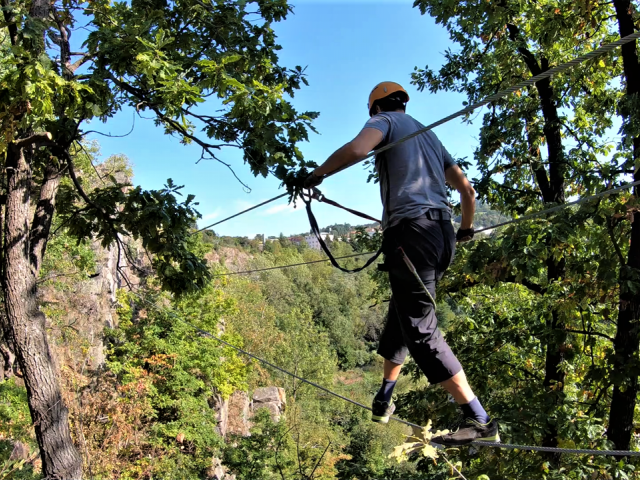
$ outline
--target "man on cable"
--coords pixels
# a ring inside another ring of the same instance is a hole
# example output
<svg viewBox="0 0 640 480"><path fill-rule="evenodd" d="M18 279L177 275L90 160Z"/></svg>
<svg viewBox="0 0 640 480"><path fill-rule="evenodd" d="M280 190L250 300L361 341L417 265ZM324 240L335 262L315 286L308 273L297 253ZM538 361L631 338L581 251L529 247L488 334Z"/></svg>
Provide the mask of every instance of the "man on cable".
<svg viewBox="0 0 640 480"><path fill-rule="evenodd" d="M498 423L490 418L469 386L461 365L438 329L435 304L436 284L453 260L456 242L472 239L474 233L475 191L461 170L433 132L428 131L376 155L375 165L380 181L383 214L382 218L384 265L389 274L392 293L387 322L379 343L378 353L384 358L383 384L372 402L373 421L386 424L395 409L392 393L408 351L432 384L441 384L461 407L463 420L457 429L446 435L431 439L435 443L446 445L460 445L475 441L499 441ZM305 187L309 188L320 184L324 176L354 163L363 158L371 151L397 141L425 127L405 112L409 96L402 86L393 82L381 82L371 92L368 105L370 118L356 138L336 151L306 179ZM456 235L453 229L445 182L460 192L462 212L461 226Z"/></svg>

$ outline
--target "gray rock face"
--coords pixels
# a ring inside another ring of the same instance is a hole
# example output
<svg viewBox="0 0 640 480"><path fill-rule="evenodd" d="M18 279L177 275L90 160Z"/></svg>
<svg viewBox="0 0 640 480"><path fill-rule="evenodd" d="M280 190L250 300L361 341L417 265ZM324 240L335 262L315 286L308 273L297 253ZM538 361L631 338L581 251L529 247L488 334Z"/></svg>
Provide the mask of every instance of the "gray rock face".
<svg viewBox="0 0 640 480"><path fill-rule="evenodd" d="M274 386L270 387L265 387L259 388L254 391L253 398L253 403L259 403L278 402L283 401L284 395L284 389L277 387Z"/></svg>
<svg viewBox="0 0 640 480"><path fill-rule="evenodd" d="M28 460L30 454L29 450L29 446L19 441L13 441L13 449L11 454L9 460Z"/></svg>
<svg viewBox="0 0 640 480"><path fill-rule="evenodd" d="M255 389L253 397L253 410L254 414L261 408L266 408L270 413L272 418L275 422L279 421L286 408L286 398L285 389L274 386L272 387L266 387Z"/></svg>
<svg viewBox="0 0 640 480"><path fill-rule="evenodd" d="M212 465L209 470L207 476L209 480L235 480L236 476L229 473L227 469L222 463L220 459L215 456L212 460Z"/></svg>
<svg viewBox="0 0 640 480"><path fill-rule="evenodd" d="M251 403L247 393L243 391L236 391L227 399L223 399L221 395L215 393L212 403L212 408L215 409L217 422L216 432L224 438L230 435L250 436L250 432L251 424L250 420L251 416Z"/></svg>
<svg viewBox="0 0 640 480"><path fill-rule="evenodd" d="M233 393L229 399L228 412L228 426L227 433L248 436L250 435L250 429L252 425L250 421L251 415L250 402L248 394L243 391L237 391Z"/></svg>
<svg viewBox="0 0 640 480"><path fill-rule="evenodd" d="M211 407L215 410L217 424L216 429L216 433L225 438L227 433L228 417L228 413L229 399L223 399L220 394L216 393L214 395Z"/></svg>

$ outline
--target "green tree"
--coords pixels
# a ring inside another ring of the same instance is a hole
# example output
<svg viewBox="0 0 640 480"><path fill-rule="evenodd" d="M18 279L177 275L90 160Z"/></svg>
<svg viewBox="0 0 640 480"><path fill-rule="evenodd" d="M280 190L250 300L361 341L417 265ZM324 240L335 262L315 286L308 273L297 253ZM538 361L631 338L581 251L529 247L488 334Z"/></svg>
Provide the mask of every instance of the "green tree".
<svg viewBox="0 0 640 480"><path fill-rule="evenodd" d="M107 331L106 340L110 346L107 362L108 370L116 375L121 390L134 389L142 381L146 388L138 391L147 395L149 407L145 421L148 427L143 444L138 450L152 449L159 450L153 463L136 451L121 450L119 457L126 465L125 471L134 470L140 464L147 464L156 478L191 478L204 475L211 464L211 459L221 446L221 438L216 432L216 412L212 407L216 395L226 398L236 390L246 388L247 366L234 349L221 346L216 340L195 334L193 328L178 319L183 319L207 331L217 331L222 316L233 313L233 305L210 285L200 292L183 296L168 309L158 310L149 306L149 302L156 303L160 300L149 291L142 301L121 291L119 295L119 328ZM223 336L224 340L242 347L241 337L228 331Z"/></svg>
<svg viewBox="0 0 640 480"><path fill-rule="evenodd" d="M202 147L202 159L219 160L218 153L224 147L241 149L253 173L265 176L271 171L291 181L293 167L306 165L295 143L306 139L314 113L298 113L287 100L305 81L302 68L288 69L278 63L276 39L271 24L285 18L292 8L283 0L260 0L253 2L194 0L155 3L144 0L120 3L99 0L91 3L8 0L4 3L0 58L0 151L3 155L2 197L4 201L2 259L2 282L7 318L5 327L25 377L29 402L46 477L81 478L81 461L71 442L67 419L47 341L44 315L37 309L36 284L55 209L64 213L71 234L82 240L98 236L105 245L115 242L121 247L124 235L141 239L145 248L154 255L154 265L163 286L178 293L204 287L209 274L204 263L184 246L185 237L197 216L191 195L182 202L175 200L180 189L169 181L163 190L126 189L117 179L89 192L82 181L80 143L87 133L86 121L106 121L124 107L150 113L166 133ZM86 14L90 33L79 50L69 40L79 17ZM73 188L58 196L61 178L70 178ZM211 97L206 111L197 107Z"/></svg>
<svg viewBox="0 0 640 480"><path fill-rule="evenodd" d="M598 61L583 64L491 104L481 120L480 145L474 154L481 177L474 182L480 198L492 207L509 216L550 205L564 203L568 196L578 194L586 195L622 181L629 166L627 155L614 155L603 164L602 158L611 155L613 145L600 139L612 125L612 114L621 93L609 81L621 72L616 52ZM573 58L617 37L608 27L613 8L608 2L592 6L589 2L546 1L528 4L506 0L499 2L433 2L426 0L415 2L423 13L428 13L446 28L459 50L446 52L446 62L437 73L430 69L417 70L412 77L420 89L457 91L466 95L470 103ZM574 257L582 252L572 246L587 241L588 237L577 238L575 233L579 223L566 212L539 230L523 235L529 226L509 231L513 239L492 243L477 242L473 247L475 272L485 270L482 281L490 284L513 282L547 298L547 308L536 317L544 322L545 329L541 336L545 359L540 387L548 394L540 406L545 412L541 441L544 446L556 446L565 420L562 414L566 404L567 366L573 360L567 353L570 340L567 330L577 312L564 302L568 277L577 283L583 276ZM595 214L584 213L580 220L588 223L594 216L611 222L611 215L620 210L620 204L609 211L596 210ZM617 242L625 226L617 224L613 241ZM615 249L611 241L603 244L609 253ZM533 240L535 248L523 250ZM603 239L610 239L605 230Z"/></svg>
<svg viewBox="0 0 640 480"><path fill-rule="evenodd" d="M617 330L614 343L615 353L612 366L614 371L627 373L615 379L609 418L608 438L613 442L617 449L625 450L629 448L638 393L638 378L640 374L640 360L638 356L640 348L640 284L640 217L636 204L629 204L629 209L634 209L629 245L628 258L620 257L620 263L624 265L620 272L620 300ZM626 91L626 95L618 107L623 121L621 132L623 134L622 151L631 152L630 159L626 167L627 173L633 173L634 181L640 181L640 66L637 41L621 46L621 52L623 67L623 79ZM640 14L637 5L633 5L629 0L613 0L620 36L625 37L637 31ZM640 189L637 185L634 190L636 200L640 194Z"/></svg>

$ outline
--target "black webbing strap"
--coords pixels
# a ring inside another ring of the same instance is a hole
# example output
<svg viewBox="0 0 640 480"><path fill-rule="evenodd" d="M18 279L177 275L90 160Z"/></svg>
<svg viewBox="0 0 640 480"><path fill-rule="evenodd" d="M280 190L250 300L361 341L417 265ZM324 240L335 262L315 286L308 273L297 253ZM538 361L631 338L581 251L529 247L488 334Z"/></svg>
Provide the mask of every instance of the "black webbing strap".
<svg viewBox="0 0 640 480"><path fill-rule="evenodd" d="M344 206L324 196L321 191L314 187L312 190L312 194L311 198L316 200L344 210L352 214L371 221L381 224L381 221L364 213L352 209Z"/></svg>
<svg viewBox="0 0 640 480"><path fill-rule="evenodd" d="M382 252L382 247L370 258L367 261L363 266L352 270L346 269L340 266L322 238L317 221L311 209L311 202L313 197L306 198L304 195L301 195L302 200L304 201L312 232L316 237L321 247L329 259L333 266L346 273L356 273L363 270L369 266L379 257ZM361 213L359 212L355 214ZM365 215L363 214L359 216Z"/></svg>

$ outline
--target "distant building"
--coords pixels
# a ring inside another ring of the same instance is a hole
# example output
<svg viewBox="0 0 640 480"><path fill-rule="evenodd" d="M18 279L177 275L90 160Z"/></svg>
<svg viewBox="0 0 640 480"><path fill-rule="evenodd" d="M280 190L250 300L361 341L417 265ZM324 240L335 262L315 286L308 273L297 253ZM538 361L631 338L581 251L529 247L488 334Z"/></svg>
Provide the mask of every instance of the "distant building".
<svg viewBox="0 0 640 480"><path fill-rule="evenodd" d="M289 240L292 244L297 245L301 245L305 238L301 236L291 236L293 237L289 237Z"/></svg>
<svg viewBox="0 0 640 480"><path fill-rule="evenodd" d="M322 250L319 242L315 235L308 235L304 237L305 241L310 248L317 250ZM327 233L321 232L320 234L321 238L325 241L334 241L334 236Z"/></svg>

